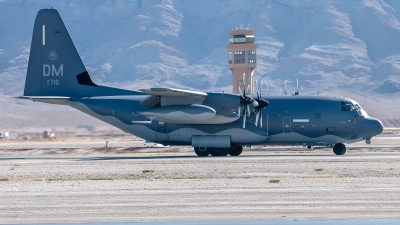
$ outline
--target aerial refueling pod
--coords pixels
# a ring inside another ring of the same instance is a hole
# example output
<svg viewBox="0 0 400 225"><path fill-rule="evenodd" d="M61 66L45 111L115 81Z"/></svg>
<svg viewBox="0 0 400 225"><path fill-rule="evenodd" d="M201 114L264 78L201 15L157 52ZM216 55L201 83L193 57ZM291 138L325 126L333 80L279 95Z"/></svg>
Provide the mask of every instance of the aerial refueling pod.
<svg viewBox="0 0 400 225"><path fill-rule="evenodd" d="M150 109L146 111L138 113L147 117L163 121L178 121L184 122L197 121L201 121L209 119L215 116L217 112L213 108L203 105L191 104L193 105L171 105L155 108Z"/></svg>

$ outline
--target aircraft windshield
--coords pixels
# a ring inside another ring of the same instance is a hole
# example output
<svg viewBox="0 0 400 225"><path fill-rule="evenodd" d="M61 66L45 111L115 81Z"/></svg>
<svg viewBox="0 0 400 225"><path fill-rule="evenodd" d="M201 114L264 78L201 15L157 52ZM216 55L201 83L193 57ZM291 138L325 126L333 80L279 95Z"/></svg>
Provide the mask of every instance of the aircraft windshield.
<svg viewBox="0 0 400 225"><path fill-rule="evenodd" d="M367 114L357 102L353 101L342 101L341 104L341 111L355 111L361 116L367 116Z"/></svg>

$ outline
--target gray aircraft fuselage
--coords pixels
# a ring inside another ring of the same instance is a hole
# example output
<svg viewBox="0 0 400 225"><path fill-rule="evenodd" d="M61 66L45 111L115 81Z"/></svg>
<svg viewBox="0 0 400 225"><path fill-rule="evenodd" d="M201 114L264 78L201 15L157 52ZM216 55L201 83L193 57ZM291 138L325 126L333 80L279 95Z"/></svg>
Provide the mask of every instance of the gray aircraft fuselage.
<svg viewBox="0 0 400 225"><path fill-rule="evenodd" d="M119 128L124 131L130 133L147 140L164 144L179 145L191 145L191 135L215 135L226 133L228 129L232 129L231 140L233 144L248 145L254 144L265 145L303 145L307 146L324 145L329 145L337 143L350 143L368 139L382 132L382 125L379 120L369 117L364 110L355 108L358 104L354 101L343 97L297 95L293 96L267 95L262 97L271 104L262 110L263 118L262 128L254 126L255 116L253 112L247 119L246 129L242 127L242 117L235 122L224 124L173 124L155 120L148 124L135 123L135 121L150 121L150 119L140 115L139 113L148 109L139 104L148 95L133 95L129 96L117 96L95 97L72 100L70 106L75 108ZM238 111L239 95L224 93L208 93L207 97L203 104L213 108L219 113ZM251 140L252 135L262 136L265 134L269 137L261 141L255 141ZM353 109L347 105L353 104ZM347 106L342 105L344 102Z"/></svg>
<svg viewBox="0 0 400 225"><path fill-rule="evenodd" d="M210 154L214 156L241 155L243 145L275 145L332 146L335 154L342 155L347 151L343 144L365 140L369 143L372 137L382 132L383 127L380 121L367 115L357 102L348 98L327 96L287 95L261 95L257 96L194 91L169 88L152 88L133 91L97 85L93 82L57 10L51 9L44 9L39 11L35 21L33 33L24 93L20 98L47 103L67 105L132 134L147 140L167 145L192 145L197 155L206 156Z"/></svg>

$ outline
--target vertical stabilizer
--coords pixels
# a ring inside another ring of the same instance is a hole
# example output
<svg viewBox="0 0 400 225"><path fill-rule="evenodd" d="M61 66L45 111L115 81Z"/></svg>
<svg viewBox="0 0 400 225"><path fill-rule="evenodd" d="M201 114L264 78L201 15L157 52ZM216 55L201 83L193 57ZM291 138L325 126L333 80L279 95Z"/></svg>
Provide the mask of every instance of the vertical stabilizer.
<svg viewBox="0 0 400 225"><path fill-rule="evenodd" d="M98 86L93 83L62 20L57 10L53 9L43 9L38 12L35 22L33 33L24 93L24 96L63 96L86 95L92 92Z"/></svg>
<svg viewBox="0 0 400 225"><path fill-rule="evenodd" d="M24 97L35 96L47 96L70 97L79 96L83 97L96 96L127 95L143 95L143 93L115 88L102 86L94 84L74 44L62 19L57 10L53 9L41 9L38 13L35 21L28 66L24 92Z"/></svg>

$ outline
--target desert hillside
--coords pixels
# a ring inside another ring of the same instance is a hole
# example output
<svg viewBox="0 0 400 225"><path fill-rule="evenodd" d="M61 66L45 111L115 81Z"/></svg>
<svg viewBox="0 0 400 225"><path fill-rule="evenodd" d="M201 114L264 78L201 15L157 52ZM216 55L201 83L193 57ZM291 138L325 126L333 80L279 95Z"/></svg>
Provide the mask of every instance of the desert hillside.
<svg viewBox="0 0 400 225"><path fill-rule="evenodd" d="M28 127L64 127L82 125L104 126L101 122L68 108L24 101L11 98L22 94L24 85L34 19L39 9L53 7L59 11L95 83L134 90L139 88L156 86L184 88L207 91L231 91L231 78L227 63L227 46L230 30L241 26L253 28L256 37L258 66L254 75L265 82L264 93L280 94L284 81L288 79L288 90L293 93L298 78L305 94L318 95L340 95L352 98L359 102L371 116L380 118L386 126L400 126L400 43L400 1L387 0L327 1L302 1L282 0L276 1L242 0L220 1L207 0L111 1L106 0L72 1L42 1L0 0L0 63L0 122L2 129Z"/></svg>

